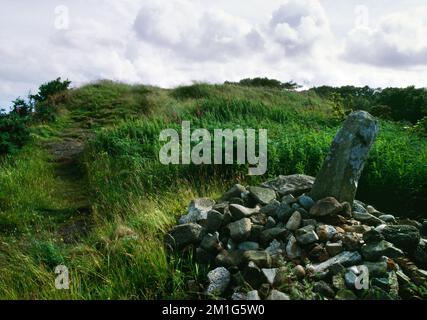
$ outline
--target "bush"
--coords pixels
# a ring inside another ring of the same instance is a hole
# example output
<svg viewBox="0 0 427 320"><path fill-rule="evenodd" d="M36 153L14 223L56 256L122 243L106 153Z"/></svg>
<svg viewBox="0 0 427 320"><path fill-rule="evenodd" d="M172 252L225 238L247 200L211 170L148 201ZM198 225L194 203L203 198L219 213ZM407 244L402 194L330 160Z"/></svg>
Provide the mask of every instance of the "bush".
<svg viewBox="0 0 427 320"><path fill-rule="evenodd" d="M382 105L378 105L373 107L368 111L374 116L385 120L392 120L392 109L388 106Z"/></svg>
<svg viewBox="0 0 427 320"><path fill-rule="evenodd" d="M38 94L34 95L30 95L30 99L31 99L35 101L35 103L39 103L47 101L48 99L49 98L55 95L65 91L68 90L69 87L71 83L72 82L67 80L61 81L61 78L57 78L57 79L44 84L39 87L39 91Z"/></svg>
<svg viewBox="0 0 427 320"><path fill-rule="evenodd" d="M50 122L55 120L56 107L58 102L56 97L68 90L71 82L67 80L62 81L61 78L57 78L57 79L44 84L40 86L38 94L29 96L30 100L34 102L35 110L34 116L37 121L46 122Z"/></svg>
<svg viewBox="0 0 427 320"><path fill-rule="evenodd" d="M283 90L283 89L290 90L294 90L302 87L293 81L289 82L283 83L280 81L275 79L263 78L258 77L253 79L247 78L248 79L243 79L237 83L227 82L224 83L227 84L234 84L246 86L258 87L273 88Z"/></svg>
<svg viewBox="0 0 427 320"><path fill-rule="evenodd" d="M28 118L20 116L20 114L15 112L11 112L10 114L0 114L0 155L3 155L11 153L23 146L29 138L29 131L27 125Z"/></svg>

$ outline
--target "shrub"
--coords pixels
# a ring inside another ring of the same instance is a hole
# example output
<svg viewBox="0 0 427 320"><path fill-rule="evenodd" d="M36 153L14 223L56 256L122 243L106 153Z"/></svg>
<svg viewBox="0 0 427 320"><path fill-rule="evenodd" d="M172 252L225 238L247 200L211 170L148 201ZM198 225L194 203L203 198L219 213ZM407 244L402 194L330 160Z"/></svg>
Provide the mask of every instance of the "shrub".
<svg viewBox="0 0 427 320"><path fill-rule="evenodd" d="M292 81L283 83L280 81L275 79L263 78L258 77L253 79L249 78L240 80L238 83L226 82L224 83L227 84L234 84L246 86L259 87L273 88L283 90L283 89L290 90L294 90L302 87L296 83Z"/></svg>
<svg viewBox="0 0 427 320"><path fill-rule="evenodd" d="M12 112L9 114L0 113L0 155L3 155L11 153L23 146L29 138L29 131L27 125L28 118L20 116L20 113Z"/></svg>
<svg viewBox="0 0 427 320"><path fill-rule="evenodd" d="M383 105L378 105L373 107L368 111L374 116L385 120L392 120L392 110L389 106Z"/></svg>

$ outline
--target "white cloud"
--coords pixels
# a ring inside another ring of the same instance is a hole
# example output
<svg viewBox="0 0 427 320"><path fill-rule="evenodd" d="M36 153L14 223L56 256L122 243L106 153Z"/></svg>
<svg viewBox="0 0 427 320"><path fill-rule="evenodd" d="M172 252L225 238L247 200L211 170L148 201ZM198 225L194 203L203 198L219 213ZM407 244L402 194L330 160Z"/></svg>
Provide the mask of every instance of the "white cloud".
<svg viewBox="0 0 427 320"><path fill-rule="evenodd" d="M348 35L344 54L344 58L351 62L358 62L365 63L377 66L397 68L402 67L408 67L427 64L427 7L421 8L407 12L402 12L389 15L380 19L376 26L371 27L367 26L355 28Z"/></svg>
<svg viewBox="0 0 427 320"><path fill-rule="evenodd" d="M368 4L372 18L377 18L378 23L364 28L353 28L355 5L366 0L353 0L340 3L330 0L217 0L121 0L64 0L60 3L69 7L70 29L57 31L54 27L56 0L43 0L40 5L28 0L20 2L4 0L1 6L8 9L0 11L0 107L4 106L17 96L25 96L29 90L35 91L40 84L59 76L71 79L76 85L102 78L131 82L138 82L169 87L198 81L221 82L226 80L235 81L246 77L265 76L287 81L294 80L307 86L327 84L334 85L352 84L356 85L387 86L426 85L425 75L427 70L427 9L415 8L408 13L408 3L422 3L422 0L393 1L393 6L384 7L386 0Z"/></svg>

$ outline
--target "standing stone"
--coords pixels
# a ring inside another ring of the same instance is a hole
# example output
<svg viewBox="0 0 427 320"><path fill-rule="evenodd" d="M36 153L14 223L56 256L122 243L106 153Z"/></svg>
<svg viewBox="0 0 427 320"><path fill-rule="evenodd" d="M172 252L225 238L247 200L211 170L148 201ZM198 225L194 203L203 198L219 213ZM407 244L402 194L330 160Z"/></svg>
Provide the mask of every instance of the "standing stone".
<svg viewBox="0 0 427 320"><path fill-rule="evenodd" d="M373 118L370 114L364 111L357 111L350 114L343 126L334 138L331 148L316 179L310 194L313 199L318 200L330 196L334 197L340 202L346 202L353 204L354 199L357 189L359 179L363 170L366 159L378 133L379 129L378 121Z"/></svg>

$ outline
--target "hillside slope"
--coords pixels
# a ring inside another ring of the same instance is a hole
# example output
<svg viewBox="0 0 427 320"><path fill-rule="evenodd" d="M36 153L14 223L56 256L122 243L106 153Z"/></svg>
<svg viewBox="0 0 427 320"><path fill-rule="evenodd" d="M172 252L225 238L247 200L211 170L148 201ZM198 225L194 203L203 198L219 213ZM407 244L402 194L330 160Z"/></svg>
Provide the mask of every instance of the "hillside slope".
<svg viewBox="0 0 427 320"><path fill-rule="evenodd" d="M214 198L235 182L252 183L282 174L303 173L313 175L317 173L341 121L335 117L331 103L311 93L302 93L228 85L196 85L169 90L102 81L69 91L63 100L58 103L58 121L32 127L32 141L16 154L3 159L0 176L0 298L13 299L130 299L185 298L189 296L188 280L202 280L205 275L203 270L189 259L178 256L168 256L163 248L163 236L186 210L186 206L193 198L207 196ZM359 197L387 212L398 210L400 215L423 215L427 204L427 143L425 139L405 130L401 125L390 122L381 122L382 129L361 180ZM247 166L234 164L226 166L196 165L163 166L157 158L162 145L158 135L163 128L180 129L182 120L191 121L192 128L239 128L268 129L268 172L261 178L247 176ZM54 268L61 263L69 268L72 280L69 292L55 289Z"/></svg>

